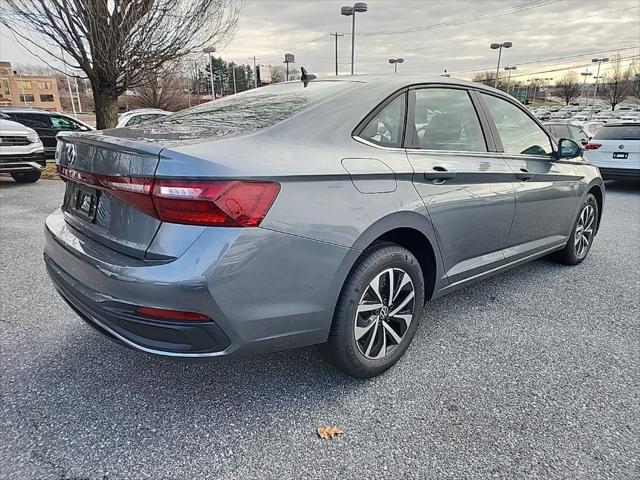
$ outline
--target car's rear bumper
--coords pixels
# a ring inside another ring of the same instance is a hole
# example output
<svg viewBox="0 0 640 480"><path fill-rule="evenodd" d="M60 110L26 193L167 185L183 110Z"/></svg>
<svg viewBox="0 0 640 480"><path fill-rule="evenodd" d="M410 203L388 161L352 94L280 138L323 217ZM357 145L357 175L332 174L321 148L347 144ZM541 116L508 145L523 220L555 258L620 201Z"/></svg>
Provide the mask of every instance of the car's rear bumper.
<svg viewBox="0 0 640 480"><path fill-rule="evenodd" d="M103 333L130 347L153 354L181 357L211 357L243 353L264 352L326 342L336 300L349 265L358 251L264 229L207 229L181 257L169 262L145 261L122 255L87 238L67 225L60 213L54 213L47 220L45 231L45 260L49 274L61 295L81 317ZM153 320L134 314L137 306L203 313L213 320L182 322Z"/></svg>
<svg viewBox="0 0 640 480"><path fill-rule="evenodd" d="M640 178L640 169L624 168L617 168L599 167L600 172L603 179L636 179Z"/></svg>

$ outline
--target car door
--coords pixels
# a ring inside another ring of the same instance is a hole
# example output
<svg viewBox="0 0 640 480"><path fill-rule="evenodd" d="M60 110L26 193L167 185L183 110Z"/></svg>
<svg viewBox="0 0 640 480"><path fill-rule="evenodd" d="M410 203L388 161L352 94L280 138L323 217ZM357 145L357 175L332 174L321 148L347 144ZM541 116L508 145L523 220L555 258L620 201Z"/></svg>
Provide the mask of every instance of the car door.
<svg viewBox="0 0 640 480"><path fill-rule="evenodd" d="M566 242L578 207L578 200L584 188L580 182L582 177L574 161L556 160L554 149L554 143L539 123L514 101L487 92L483 92L479 95L491 126L497 147L503 152L504 158L515 174L514 184L515 198L515 217L509 233L505 255L509 261L549 249Z"/></svg>
<svg viewBox="0 0 640 480"><path fill-rule="evenodd" d="M487 128L486 121L474 105L475 94L464 88L448 85L411 88L410 93L405 146L409 160L414 170L414 184L424 202L436 232L438 244L449 281L454 283L487 271L504 263L503 252L514 213L513 173L500 154L496 152L491 137L486 135Z"/></svg>

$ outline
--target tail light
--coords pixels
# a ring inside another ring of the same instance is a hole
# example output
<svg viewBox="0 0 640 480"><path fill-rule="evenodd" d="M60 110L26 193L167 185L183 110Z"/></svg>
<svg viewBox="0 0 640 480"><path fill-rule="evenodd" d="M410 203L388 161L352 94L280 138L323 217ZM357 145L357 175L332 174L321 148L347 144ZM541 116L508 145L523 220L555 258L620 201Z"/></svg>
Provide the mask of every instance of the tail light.
<svg viewBox="0 0 640 480"><path fill-rule="evenodd" d="M160 179L137 177L108 176L74 170L59 164L56 169L62 178L89 185L102 190L106 190L119 199L143 212L164 222L205 226L230 227L256 227L260 225L280 191L280 183L265 181L230 180L200 180Z"/></svg>
<svg viewBox="0 0 640 480"><path fill-rule="evenodd" d="M584 147L585 150L595 150L601 147L601 144L594 143L588 142Z"/></svg>

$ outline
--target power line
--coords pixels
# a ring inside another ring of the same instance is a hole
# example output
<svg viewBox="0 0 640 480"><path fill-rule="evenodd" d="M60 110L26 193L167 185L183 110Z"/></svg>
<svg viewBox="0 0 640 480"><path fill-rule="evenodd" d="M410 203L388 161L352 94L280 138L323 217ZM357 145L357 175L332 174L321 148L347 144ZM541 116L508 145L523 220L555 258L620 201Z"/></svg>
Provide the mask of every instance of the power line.
<svg viewBox="0 0 640 480"><path fill-rule="evenodd" d="M573 58L587 57L592 55L606 53L623 51L633 49L638 49L638 46L635 45L630 47L614 48L598 51L586 52L582 54L556 57L539 60L536 60L528 62L517 63L518 67L535 64L550 62L558 60L563 60ZM475 73L493 69L493 66L487 67L476 69L452 72L452 74L456 74Z"/></svg>
<svg viewBox="0 0 640 480"><path fill-rule="evenodd" d="M547 23L518 30L514 30L506 32L492 34L479 37L475 37L471 39L452 43L451 41L432 44L424 44L420 46L423 48L428 48L444 46L452 46L469 43L477 43L479 39L494 38L511 35L534 30L538 30L542 27L546 28L551 26L560 25L566 26L568 24L582 22L586 19L631 10L640 8L640 6L634 6L621 9L611 10L606 11L586 16L583 16L569 21L565 20L552 23Z"/></svg>
<svg viewBox="0 0 640 480"><path fill-rule="evenodd" d="M363 32L356 35L360 36L390 35L417 32L452 26L456 26L513 14L532 9L546 6L564 1L565 0L535 0L501 10L459 19L454 19L438 23L421 26L407 27L399 29L382 31Z"/></svg>

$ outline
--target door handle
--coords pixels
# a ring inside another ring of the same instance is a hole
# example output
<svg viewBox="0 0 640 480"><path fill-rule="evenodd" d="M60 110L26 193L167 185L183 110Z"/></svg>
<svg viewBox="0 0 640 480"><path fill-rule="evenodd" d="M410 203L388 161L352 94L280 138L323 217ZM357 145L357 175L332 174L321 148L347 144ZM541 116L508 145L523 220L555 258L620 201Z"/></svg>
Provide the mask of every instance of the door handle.
<svg viewBox="0 0 640 480"><path fill-rule="evenodd" d="M528 181L534 177L534 173L533 173L529 171L525 168L520 168L520 172L516 172L515 175L516 179L524 181Z"/></svg>
<svg viewBox="0 0 640 480"><path fill-rule="evenodd" d="M444 183L448 180L454 178L457 172L448 170L445 167L438 166L433 167L434 172L425 172L423 177L427 180L432 180L436 184L440 184Z"/></svg>

